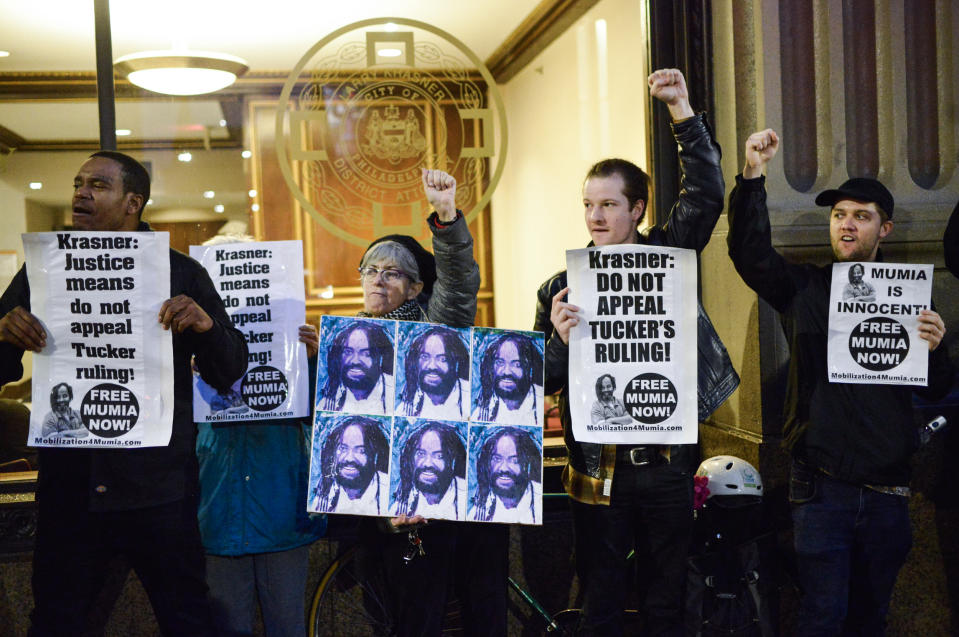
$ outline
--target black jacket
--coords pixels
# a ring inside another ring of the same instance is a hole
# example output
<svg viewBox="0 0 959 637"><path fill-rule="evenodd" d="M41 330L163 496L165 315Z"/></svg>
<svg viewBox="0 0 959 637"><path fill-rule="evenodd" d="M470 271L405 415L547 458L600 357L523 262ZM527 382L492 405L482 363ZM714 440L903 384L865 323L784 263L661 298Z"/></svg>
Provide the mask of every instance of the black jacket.
<svg viewBox="0 0 959 637"><path fill-rule="evenodd" d="M171 440L168 446L125 450L41 448L39 454L38 498L43 502L55 502L61 498L88 498L91 511L117 511L130 510L172 502L197 493L198 471L195 453L196 426L193 422L191 357L195 357L196 363L204 380L217 389L225 390L247 370L247 345L241 332L234 328L205 269L191 257L170 249L171 297L186 294L199 304L213 320L214 326L202 335L189 331L173 337L174 391L174 411ZM0 317L19 305L30 310L30 292L25 267L21 269L0 299ZM23 374L21 349L2 342L0 346L0 385L19 379ZM141 222L140 231L150 227Z"/></svg>
<svg viewBox="0 0 959 637"><path fill-rule="evenodd" d="M792 454L844 481L862 485L907 486L910 478L909 457L918 445L918 433L913 420L912 397L913 391L927 400L939 400L949 391L953 380L953 369L944 345L929 354L929 383L927 387L829 382L827 370L827 342L832 265L793 264L786 261L772 246L764 178L746 180L740 175L730 197L728 246L730 255L743 280L779 313L790 350L790 359L784 411L784 443Z"/></svg>
<svg viewBox="0 0 959 637"><path fill-rule="evenodd" d="M699 115L674 125L673 131L680 148L679 157L682 169L681 192L665 224L652 227L645 237L640 237L646 244L694 249L699 253L707 244L723 207L724 184L720 167L720 149L713 139L703 116ZM568 348L552 327L550 316L552 297L566 286L566 272L562 271L549 278L538 290L534 329L547 335L545 351L545 391L550 394L560 390L560 413L569 454L569 463L564 474L564 483L569 494L576 499L588 503L609 504L608 491L604 491L604 481L612 479L615 462L615 445L607 445L577 442L573 439L568 403ZM703 420L728 398L739 384L739 378L720 339L700 303L698 310L698 377L699 421ZM679 463L694 463L689 445L674 445L669 452L672 460Z"/></svg>

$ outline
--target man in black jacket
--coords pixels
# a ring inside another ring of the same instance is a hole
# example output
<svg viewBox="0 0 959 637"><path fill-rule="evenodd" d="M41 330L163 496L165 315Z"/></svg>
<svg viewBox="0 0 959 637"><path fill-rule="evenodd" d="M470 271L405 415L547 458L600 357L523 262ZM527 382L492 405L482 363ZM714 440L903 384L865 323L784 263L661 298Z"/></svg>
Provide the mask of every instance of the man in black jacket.
<svg viewBox="0 0 959 637"><path fill-rule="evenodd" d="M785 443L793 458L790 490L800 582L804 591L797 630L799 635L883 634L885 618L896 577L912 544L908 505L910 471L909 458L920 442L912 411L912 392L932 401L943 397L952 385L953 371L945 348L938 347L946 328L937 312L924 309L918 317L919 336L929 344L928 387L830 382L827 376L827 344L832 265L790 264L773 249L762 170L779 148L778 134L768 129L751 135L745 143L746 165L730 197L728 246L731 258L744 281L780 313L790 352L784 424ZM816 197L816 204L830 207L830 238L835 262L881 262L880 242L893 230L893 197L881 183L873 179L855 178Z"/></svg>
<svg viewBox="0 0 959 637"><path fill-rule="evenodd" d="M198 475L194 451L196 432L192 417L192 357L206 383L224 392L247 370L247 347L242 334L234 328L208 275L201 265L181 253L170 250L171 297L161 305L158 320L173 333L174 397L172 437L168 446L136 449L40 449L38 492L38 523L33 565L34 608L30 635L82 635L90 608L103 583L111 557L122 553L137 573L150 598L162 632L167 635L209 635L212 631L205 579L204 558L197 522ZM74 181L73 222L75 230L106 231L150 230L139 218L149 195L150 177L142 165L122 153L103 151L94 154L82 165ZM21 269L0 300L0 384L19 379L23 372L21 361L24 350L41 352L48 337L38 319L30 312L30 291L25 269Z"/></svg>
<svg viewBox="0 0 959 637"><path fill-rule="evenodd" d="M562 477L572 501L577 573L585 595L580 631L587 634L621 634L629 572L626 556L632 547L650 561L645 605L647 634L683 635L683 586L686 575L686 560L692 524L692 469L696 464L695 445L653 446L606 445L575 442L568 407L568 346L570 329L579 323L578 308L563 301L568 292L565 270L550 278L539 289L535 329L547 333L545 381L546 393L561 391L560 407L570 459ZM645 237L638 232L648 197L648 176L634 164L620 159L607 159L594 165L587 175L583 190L586 223L595 246L640 243L702 250L708 242L723 205L724 184L720 168L720 149L710 135L704 116L692 113L683 74L674 68L654 72L648 79L651 94L669 107L683 173L681 194L666 223L652 227ZM700 420L705 418L733 392L739 381L722 344L700 306L698 323L698 380Z"/></svg>

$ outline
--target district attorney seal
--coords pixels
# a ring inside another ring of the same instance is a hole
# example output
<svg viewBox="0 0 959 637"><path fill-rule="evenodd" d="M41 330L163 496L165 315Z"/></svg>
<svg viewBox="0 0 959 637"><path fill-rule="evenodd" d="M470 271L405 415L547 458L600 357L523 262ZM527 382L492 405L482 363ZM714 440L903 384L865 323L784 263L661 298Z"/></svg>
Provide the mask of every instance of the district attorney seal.
<svg viewBox="0 0 959 637"><path fill-rule="evenodd" d="M453 174L458 180L457 203L470 221L487 205L504 168L507 136L505 110L494 79L478 57L456 38L428 24L400 18L379 18L352 23L327 35L303 56L290 74L281 93L276 120L277 150L280 168L288 186L304 210L333 235L364 247L375 237L393 233L426 236L420 168L438 168Z"/></svg>

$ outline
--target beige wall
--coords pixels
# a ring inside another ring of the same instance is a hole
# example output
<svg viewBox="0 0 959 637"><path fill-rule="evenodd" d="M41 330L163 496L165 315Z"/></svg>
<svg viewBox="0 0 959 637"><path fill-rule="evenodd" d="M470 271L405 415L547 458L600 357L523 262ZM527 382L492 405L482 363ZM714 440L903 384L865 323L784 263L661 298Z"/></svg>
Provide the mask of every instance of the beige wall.
<svg viewBox="0 0 959 637"><path fill-rule="evenodd" d="M502 179L494 195L492 210L492 235L496 325L503 328L532 328L536 289L551 274L565 268L565 249L584 247L589 240L581 210L581 184L588 167L604 157L621 156L647 169L647 66L645 32L645 2L633 0L602 0L507 84L502 87L509 125L508 156ZM596 28L599 20L605 21L606 46Z"/></svg>

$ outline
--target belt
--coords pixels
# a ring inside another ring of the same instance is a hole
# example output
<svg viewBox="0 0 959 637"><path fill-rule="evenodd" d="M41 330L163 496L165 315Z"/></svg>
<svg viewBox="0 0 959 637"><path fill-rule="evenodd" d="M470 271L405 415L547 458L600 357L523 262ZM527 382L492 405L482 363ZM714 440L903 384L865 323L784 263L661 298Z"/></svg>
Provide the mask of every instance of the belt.
<svg viewBox="0 0 959 637"><path fill-rule="evenodd" d="M630 447L619 445L617 447L617 462L637 466L654 466L667 463L667 459L660 452L659 446L644 446Z"/></svg>

